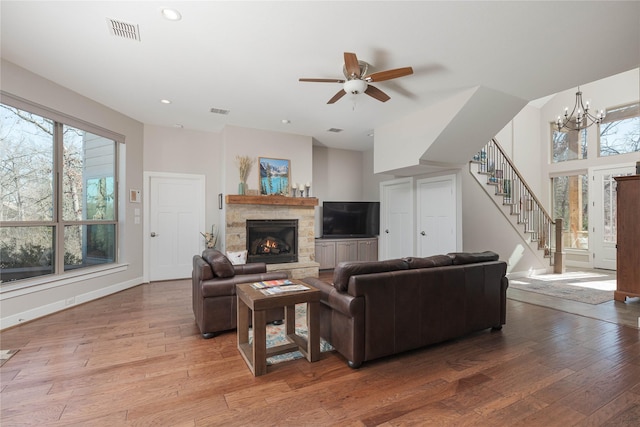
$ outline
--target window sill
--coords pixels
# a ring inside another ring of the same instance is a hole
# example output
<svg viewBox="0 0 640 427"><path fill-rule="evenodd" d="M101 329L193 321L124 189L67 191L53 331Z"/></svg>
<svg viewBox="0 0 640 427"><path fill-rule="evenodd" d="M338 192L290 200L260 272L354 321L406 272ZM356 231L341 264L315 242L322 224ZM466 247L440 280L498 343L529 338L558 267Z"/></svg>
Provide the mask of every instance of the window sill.
<svg viewBox="0 0 640 427"><path fill-rule="evenodd" d="M66 285L77 282L126 271L129 264L109 264L107 265L97 266L80 270L73 271L59 275L52 275L31 279L22 280L18 282L8 282L0 284L0 301L7 299Z"/></svg>

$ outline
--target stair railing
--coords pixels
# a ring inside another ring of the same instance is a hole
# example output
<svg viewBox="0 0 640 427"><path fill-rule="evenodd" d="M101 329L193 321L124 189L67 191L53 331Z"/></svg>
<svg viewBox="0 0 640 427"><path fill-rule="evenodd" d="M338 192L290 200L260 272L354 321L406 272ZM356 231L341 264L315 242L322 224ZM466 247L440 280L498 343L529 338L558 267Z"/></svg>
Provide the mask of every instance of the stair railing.
<svg viewBox="0 0 640 427"><path fill-rule="evenodd" d="M554 273L563 271L562 248L562 239L556 239L557 234L561 236L562 220L553 220L526 182L511 160L506 154L495 138L494 138L474 156L471 162L478 165L478 174L487 176L487 185L495 187L495 195L502 197L502 204L509 207L511 216L517 216L517 223L524 225L524 232L529 234L532 242L537 242L538 249L544 251L544 257L550 258L550 264L554 266ZM552 248L556 249L552 257ZM557 227L561 228L559 234Z"/></svg>

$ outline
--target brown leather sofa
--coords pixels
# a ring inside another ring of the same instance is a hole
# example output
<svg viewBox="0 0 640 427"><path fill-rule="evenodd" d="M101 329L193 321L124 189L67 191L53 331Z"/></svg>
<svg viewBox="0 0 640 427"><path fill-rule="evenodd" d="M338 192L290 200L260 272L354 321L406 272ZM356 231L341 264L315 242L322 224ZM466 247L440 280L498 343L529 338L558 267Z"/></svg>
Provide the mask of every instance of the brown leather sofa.
<svg viewBox="0 0 640 427"><path fill-rule="evenodd" d="M223 331L235 329L237 324L237 307L236 284L267 280L286 279L288 276L286 272L266 272L266 263L250 263L242 265L233 265L224 254L214 249L205 249L202 254L193 256L192 287L193 310L197 324L203 337L208 339ZM267 322L281 321L284 317L284 312L282 308L267 311Z"/></svg>
<svg viewBox="0 0 640 427"><path fill-rule="evenodd" d="M498 260L498 255L492 252L476 253L455 253L424 258L409 258L370 262L341 262L334 271L333 283L327 283L315 278L304 278L305 282L321 290L320 327L321 336L346 358L350 367L357 368L364 362L456 338L488 328L499 330L506 321L506 292L508 285L506 275L506 262Z"/></svg>

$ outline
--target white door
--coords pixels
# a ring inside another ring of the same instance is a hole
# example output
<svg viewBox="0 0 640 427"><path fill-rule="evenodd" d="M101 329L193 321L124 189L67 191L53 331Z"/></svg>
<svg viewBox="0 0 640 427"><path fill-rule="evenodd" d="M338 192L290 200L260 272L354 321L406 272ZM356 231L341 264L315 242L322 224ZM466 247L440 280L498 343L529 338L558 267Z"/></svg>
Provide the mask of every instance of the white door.
<svg viewBox="0 0 640 427"><path fill-rule="evenodd" d="M412 178L405 178L394 180L381 183L381 230L380 239L381 249L380 251L381 259L392 259L413 256L414 251L413 236L414 212L412 188L413 182Z"/></svg>
<svg viewBox="0 0 640 427"><path fill-rule="evenodd" d="M200 253L203 247L203 238L200 233L205 231L204 218L205 201L204 177L199 175L161 174L149 176L149 213L148 230L146 238L148 243L148 277L150 281L178 279L191 277L192 268L192 259L194 255Z"/></svg>
<svg viewBox="0 0 640 427"><path fill-rule="evenodd" d="M455 174L436 178L424 179L417 181L417 206L418 210L417 245L417 256L423 257L440 254L444 254L456 251L457 236L456 229L456 207Z"/></svg>
<svg viewBox="0 0 640 427"><path fill-rule="evenodd" d="M622 167L592 170L592 190L591 195L593 199L590 213L591 243L594 268L616 270L616 245L617 241L616 210L617 199L616 184L614 177L619 176L630 175L634 173L634 167Z"/></svg>

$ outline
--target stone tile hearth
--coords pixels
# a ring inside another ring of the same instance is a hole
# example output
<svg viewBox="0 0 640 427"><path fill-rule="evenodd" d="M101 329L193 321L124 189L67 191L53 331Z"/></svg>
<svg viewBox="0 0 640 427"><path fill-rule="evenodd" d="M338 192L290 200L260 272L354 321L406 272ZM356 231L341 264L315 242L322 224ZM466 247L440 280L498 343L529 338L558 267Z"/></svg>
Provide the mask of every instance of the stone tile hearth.
<svg viewBox="0 0 640 427"><path fill-rule="evenodd" d="M225 247L227 251L240 251L245 249L246 243L246 219L298 219L298 262L267 265L267 271L287 271L290 278L297 279L308 277L318 277L319 263L315 262L315 235L314 231L315 213L315 206L317 206L317 198L292 198L280 196L226 196L225 232Z"/></svg>

